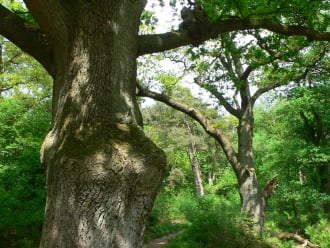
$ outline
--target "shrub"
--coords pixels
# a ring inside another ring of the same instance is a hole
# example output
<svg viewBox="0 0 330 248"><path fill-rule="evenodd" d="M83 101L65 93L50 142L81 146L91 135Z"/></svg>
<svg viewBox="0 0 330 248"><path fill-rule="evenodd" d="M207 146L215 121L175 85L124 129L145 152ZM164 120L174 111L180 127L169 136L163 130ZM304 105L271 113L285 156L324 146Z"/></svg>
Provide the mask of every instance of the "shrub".
<svg viewBox="0 0 330 248"><path fill-rule="evenodd" d="M250 224L247 219L242 217L236 206L228 206L228 204L221 201L219 197L213 195L209 195L197 200L197 208L192 211L189 209L182 209L186 216L187 220L191 222L191 224L183 234L169 242L169 244L165 247L188 247L197 248L201 247L205 248L222 247L228 248L235 247L272 247L263 241L257 238L249 228Z"/></svg>
<svg viewBox="0 0 330 248"><path fill-rule="evenodd" d="M316 224L315 225L306 227L305 231L307 235L309 235L311 242L318 244L321 247L330 247L330 224L327 218L321 218L319 222Z"/></svg>

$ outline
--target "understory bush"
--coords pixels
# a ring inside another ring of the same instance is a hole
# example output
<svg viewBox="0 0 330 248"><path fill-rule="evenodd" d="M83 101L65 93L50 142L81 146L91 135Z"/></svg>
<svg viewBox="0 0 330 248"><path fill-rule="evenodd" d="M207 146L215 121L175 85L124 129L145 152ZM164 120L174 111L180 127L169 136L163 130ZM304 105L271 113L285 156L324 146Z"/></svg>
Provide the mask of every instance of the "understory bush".
<svg viewBox="0 0 330 248"><path fill-rule="evenodd" d="M329 220L325 218L321 218L319 222L317 224L306 227L306 229L305 230L307 235L309 235L311 242L312 242L319 245L321 247L330 247L330 224Z"/></svg>
<svg viewBox="0 0 330 248"><path fill-rule="evenodd" d="M252 231L252 224L245 218L241 215L237 207L237 203L232 204L214 195L207 195L199 199L195 198L196 204L192 206L182 205L180 209L185 215L186 220L190 223L183 234L172 240L169 243L166 247L195 248L219 248L223 247L227 248L236 247L272 247L264 241L258 238Z"/></svg>

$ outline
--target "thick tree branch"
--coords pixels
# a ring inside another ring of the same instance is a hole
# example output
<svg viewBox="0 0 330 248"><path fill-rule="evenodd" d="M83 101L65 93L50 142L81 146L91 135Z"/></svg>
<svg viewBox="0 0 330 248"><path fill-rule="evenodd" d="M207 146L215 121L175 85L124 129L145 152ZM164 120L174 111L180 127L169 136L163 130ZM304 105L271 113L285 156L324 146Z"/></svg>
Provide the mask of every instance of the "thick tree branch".
<svg viewBox="0 0 330 248"><path fill-rule="evenodd" d="M236 92L239 93L242 101L242 105L246 105L248 103L250 96L250 90L249 85L248 78L250 74L255 68L249 65L244 71L240 57L237 55L241 53L233 41L235 38L235 36L229 34L227 39L222 39L223 44L221 45L225 48L229 48L224 51L224 56L220 56L220 60L222 64L227 70L229 76L233 82L236 88Z"/></svg>
<svg viewBox="0 0 330 248"><path fill-rule="evenodd" d="M45 35L41 32L39 28L10 11L4 7L5 6L0 5L0 34L6 37L24 51L28 53L44 66L44 67L52 76L54 71L53 64L52 53L47 43Z"/></svg>
<svg viewBox="0 0 330 248"><path fill-rule="evenodd" d="M240 79L244 81L247 81L249 76L256 68L254 66L250 65L248 65L245 70L244 70L240 76Z"/></svg>
<svg viewBox="0 0 330 248"><path fill-rule="evenodd" d="M175 100L167 96L149 90L144 88L137 83L138 91L138 96L147 97L154 99L154 100L162 102L171 107L186 114L192 118L199 123L208 134L217 140L217 141L221 146L228 160L232 166L236 173L239 173L242 169L238 161L236 153L232 145L229 140L219 128L215 129L210 123L208 119L202 113L196 109Z"/></svg>
<svg viewBox="0 0 330 248"><path fill-rule="evenodd" d="M287 36L293 36L295 35L307 37L309 41L330 41L330 32L322 32L310 29L302 26L281 24L268 19L257 19L249 18L245 19L231 18L233 19L219 20L213 23L209 23L205 31L198 36L190 36L188 31L184 30L178 30L162 34L142 35L139 38L139 47L138 56L141 55L164 51L191 44L197 44L216 37L221 34L227 32L244 30L255 29L264 29ZM203 30L203 26L199 29Z"/></svg>

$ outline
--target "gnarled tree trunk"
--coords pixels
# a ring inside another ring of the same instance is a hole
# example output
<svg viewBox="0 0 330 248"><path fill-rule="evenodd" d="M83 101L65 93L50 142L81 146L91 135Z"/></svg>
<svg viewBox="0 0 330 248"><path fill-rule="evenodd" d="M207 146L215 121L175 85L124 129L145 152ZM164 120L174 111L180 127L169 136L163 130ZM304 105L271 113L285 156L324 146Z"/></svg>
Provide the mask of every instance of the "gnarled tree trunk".
<svg viewBox="0 0 330 248"><path fill-rule="evenodd" d="M137 38L140 15L144 7L145 1L97 1L65 2L48 0L50 1L29 1L29 7L35 15L42 28L48 32L49 42L54 48L54 76L53 119L52 127L42 146L41 157L46 172L47 194L45 216L40 247L117 247L134 248L142 246L144 229L147 217L164 177L165 158L164 153L153 144L144 134L141 127L142 121L135 97Z"/></svg>

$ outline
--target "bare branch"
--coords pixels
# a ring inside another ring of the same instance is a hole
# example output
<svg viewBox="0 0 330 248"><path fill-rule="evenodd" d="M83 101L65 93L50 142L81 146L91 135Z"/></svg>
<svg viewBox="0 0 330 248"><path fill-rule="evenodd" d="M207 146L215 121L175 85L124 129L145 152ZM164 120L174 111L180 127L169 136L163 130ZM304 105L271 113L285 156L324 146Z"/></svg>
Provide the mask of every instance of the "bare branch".
<svg viewBox="0 0 330 248"><path fill-rule="evenodd" d="M2 67L4 68L10 64L15 62L13 61L24 53L20 51L19 52L12 56L11 58L4 62L3 63Z"/></svg>
<svg viewBox="0 0 330 248"><path fill-rule="evenodd" d="M15 87L20 86L18 85L23 85L26 83L24 82L21 81L17 82L9 86L1 86L0 89L0 93L2 93L6 91L8 91L14 88Z"/></svg>

